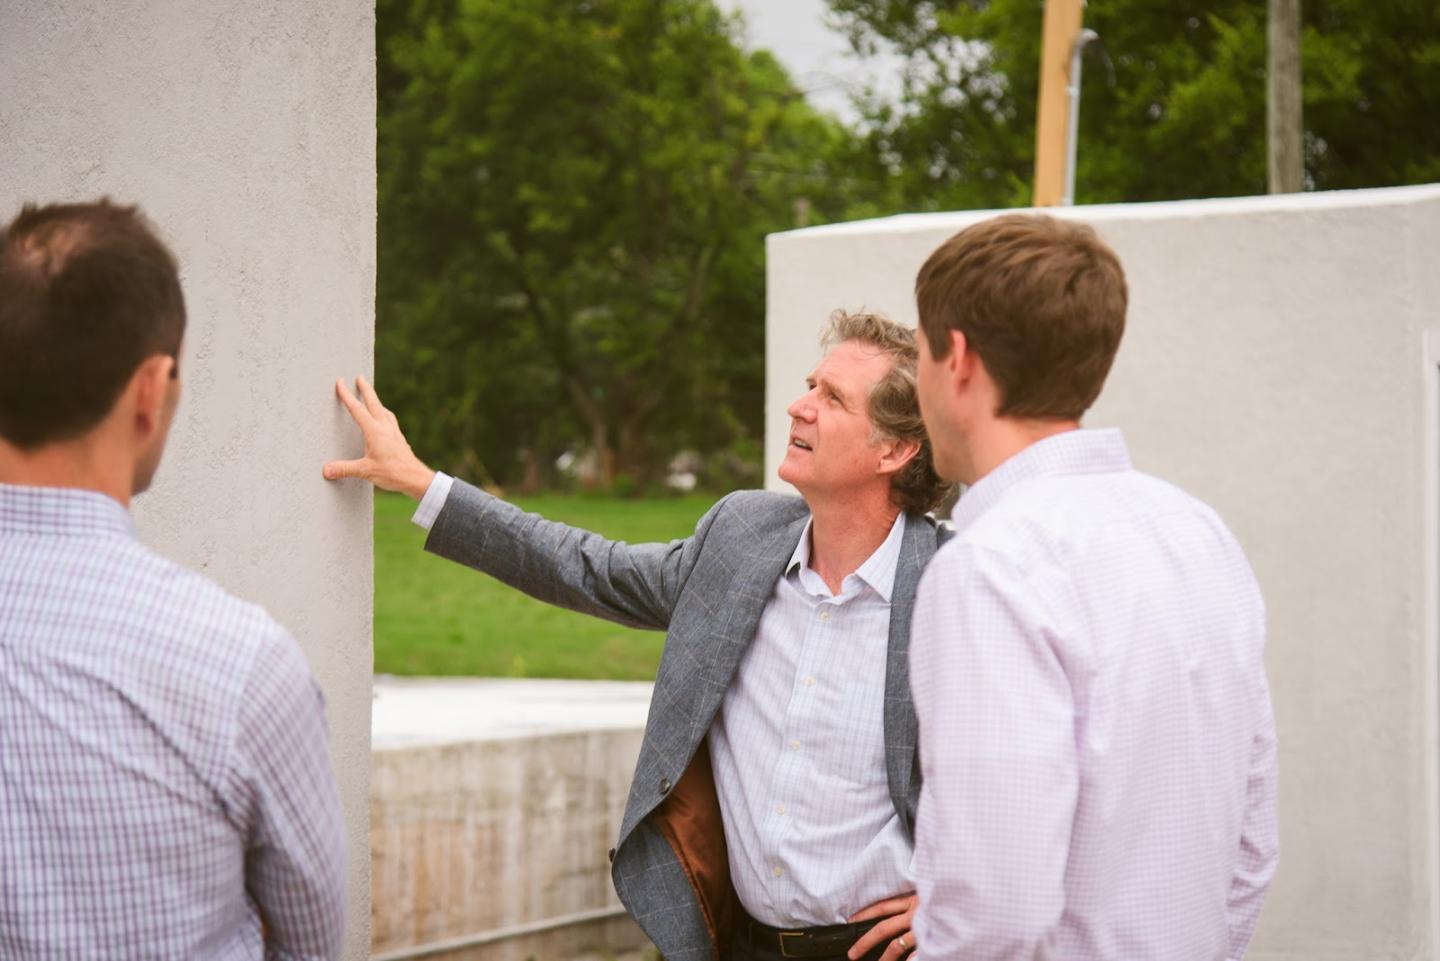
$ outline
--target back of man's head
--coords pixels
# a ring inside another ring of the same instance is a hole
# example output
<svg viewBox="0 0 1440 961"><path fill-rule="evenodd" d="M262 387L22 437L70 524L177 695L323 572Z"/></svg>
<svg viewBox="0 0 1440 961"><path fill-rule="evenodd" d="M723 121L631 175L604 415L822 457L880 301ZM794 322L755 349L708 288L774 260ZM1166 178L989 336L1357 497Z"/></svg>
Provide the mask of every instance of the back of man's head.
<svg viewBox="0 0 1440 961"><path fill-rule="evenodd" d="M0 439L25 452L82 437L103 421L141 364L152 355L178 356L186 318L175 258L156 236L138 209L104 201L82 204L27 205L0 235Z"/></svg>
<svg viewBox="0 0 1440 961"><path fill-rule="evenodd" d="M957 329L984 364L1001 397L997 416L1021 419L1078 420L1098 397L1117 351L1124 329L1128 293L1124 273L1116 254L1085 224L1039 215L1011 213L967 227L940 246L921 267L915 287L921 330L935 359L950 355L949 331Z"/></svg>

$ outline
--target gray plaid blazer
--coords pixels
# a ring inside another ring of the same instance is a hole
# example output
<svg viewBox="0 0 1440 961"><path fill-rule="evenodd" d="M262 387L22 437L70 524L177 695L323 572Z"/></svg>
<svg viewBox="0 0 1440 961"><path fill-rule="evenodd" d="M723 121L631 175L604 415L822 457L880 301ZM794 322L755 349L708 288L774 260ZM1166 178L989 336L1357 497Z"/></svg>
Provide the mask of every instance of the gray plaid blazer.
<svg viewBox="0 0 1440 961"><path fill-rule="evenodd" d="M810 512L799 497L756 491L734 492L718 502L700 519L692 536L665 544L627 544L528 514L457 479L427 538L426 550L480 570L540 600L633 627L668 631L645 731L616 847L611 852L613 882L621 901L668 961L716 959L728 934L724 915L701 891L717 870L728 892L728 864L704 864L701 854L686 851L683 835L661 823L663 813L680 801L679 787L697 759L714 805L705 737L765 607L798 541ZM905 828L912 831L921 780L916 759L916 720L909 691L907 653L913 600L920 573L948 534L927 517L908 516L893 591L884 716L885 767L891 798ZM723 836L703 852L712 861L725 861ZM694 805L685 801L679 819L695 824ZM718 806L713 819L718 834Z"/></svg>

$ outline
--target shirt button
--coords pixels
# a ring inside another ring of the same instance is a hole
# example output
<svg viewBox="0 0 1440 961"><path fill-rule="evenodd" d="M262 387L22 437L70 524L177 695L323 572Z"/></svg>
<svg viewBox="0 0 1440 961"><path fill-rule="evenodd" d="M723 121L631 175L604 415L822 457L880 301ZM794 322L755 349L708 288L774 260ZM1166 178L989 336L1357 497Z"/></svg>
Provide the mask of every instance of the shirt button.
<svg viewBox="0 0 1440 961"><path fill-rule="evenodd" d="M831 618L831 614L829 610L822 610L819 615L819 619L822 621L827 621Z"/></svg>
<svg viewBox="0 0 1440 961"><path fill-rule="evenodd" d="M801 746L801 742L798 740L791 740L790 743L790 747L795 750L799 750Z"/></svg>
<svg viewBox="0 0 1440 961"><path fill-rule="evenodd" d="M776 810L777 815L784 815L786 811L786 807L783 803L777 805Z"/></svg>
<svg viewBox="0 0 1440 961"><path fill-rule="evenodd" d="M815 678L812 676L806 676L803 680L803 684L808 687L809 686L813 686L815 683Z"/></svg>
<svg viewBox="0 0 1440 961"><path fill-rule="evenodd" d="M671 788L671 782L667 779L662 779L659 784L659 793L664 794L668 793Z"/></svg>
<svg viewBox="0 0 1440 961"><path fill-rule="evenodd" d="M783 873L781 868L778 866L772 867L772 873L774 877L779 878L781 877Z"/></svg>

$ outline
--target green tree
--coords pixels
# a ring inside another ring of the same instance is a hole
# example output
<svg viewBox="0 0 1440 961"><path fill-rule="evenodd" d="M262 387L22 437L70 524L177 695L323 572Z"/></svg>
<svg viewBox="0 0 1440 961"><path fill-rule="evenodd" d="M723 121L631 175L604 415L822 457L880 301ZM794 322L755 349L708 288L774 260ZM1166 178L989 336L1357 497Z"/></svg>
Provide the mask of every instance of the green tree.
<svg viewBox="0 0 1440 961"><path fill-rule="evenodd" d="M645 483L680 446L711 450L758 438L763 414L763 236L795 224L795 198L807 197L823 217L838 217L847 199L830 174L831 158L843 156L844 129L809 108L771 55L745 53L736 40L736 24L706 0L381 0L378 9L380 58L380 187L379 380L423 456L503 481L541 481L546 463L569 445L594 449L606 482L624 474Z"/></svg>
<svg viewBox="0 0 1440 961"><path fill-rule="evenodd" d="M1077 173L1077 202L1145 201L1265 193L1265 5L1247 0L1111 0L1087 7L1086 25L1098 31L1113 66L1113 83L1094 57L1087 58ZM896 105L872 99L864 105L867 121L865 160L874 176L890 178L906 208L1006 207L1030 202L1043 0L827 0L836 20L861 53L887 42L907 57L904 95ZM1440 180L1440 6L1430 0L1305 0L1302 46L1307 181L1317 189L1383 186Z"/></svg>

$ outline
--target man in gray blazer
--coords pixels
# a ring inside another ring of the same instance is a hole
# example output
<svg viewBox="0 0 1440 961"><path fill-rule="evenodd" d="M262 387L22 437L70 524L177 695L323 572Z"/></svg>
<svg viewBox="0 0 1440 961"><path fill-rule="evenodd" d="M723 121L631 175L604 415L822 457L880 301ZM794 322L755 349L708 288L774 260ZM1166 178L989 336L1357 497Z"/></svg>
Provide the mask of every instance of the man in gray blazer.
<svg viewBox="0 0 1440 961"><path fill-rule="evenodd" d="M875 315L836 313L826 338L828 351L791 407L791 442L778 473L804 496L741 491L721 499L698 523L693 536L666 544L627 545L532 515L420 463L368 382L358 380L359 401L339 382L336 391L365 434L365 457L325 465L326 478L358 477L421 500L415 521L430 530L425 549L477 569L546 602L633 626L667 631L645 734L612 862L615 890L636 920L669 961L798 958L896 960L913 949L912 834L920 781L907 664L909 624L916 582L944 535L927 515L946 491L933 469L915 394L914 332Z"/></svg>

